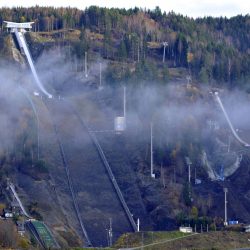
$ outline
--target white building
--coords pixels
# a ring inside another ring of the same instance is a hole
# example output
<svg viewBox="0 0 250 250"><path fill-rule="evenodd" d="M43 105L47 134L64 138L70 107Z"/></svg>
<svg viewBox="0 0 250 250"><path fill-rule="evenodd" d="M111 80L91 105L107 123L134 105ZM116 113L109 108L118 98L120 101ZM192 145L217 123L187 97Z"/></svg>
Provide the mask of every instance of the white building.
<svg viewBox="0 0 250 250"><path fill-rule="evenodd" d="M8 30L9 28L11 32L15 32L15 30L22 31L20 32L25 32L26 30L30 30L32 29L32 25L34 22L17 23L14 22L4 21L5 24L6 22L6 27Z"/></svg>
<svg viewBox="0 0 250 250"><path fill-rule="evenodd" d="M114 123L114 128L116 133L120 133L125 131L126 127L126 124L125 117L116 117Z"/></svg>
<svg viewBox="0 0 250 250"><path fill-rule="evenodd" d="M179 231L185 233L192 233L193 232L192 227L179 227Z"/></svg>
<svg viewBox="0 0 250 250"><path fill-rule="evenodd" d="M245 228L245 232L250 232L250 225L248 225L243 228Z"/></svg>

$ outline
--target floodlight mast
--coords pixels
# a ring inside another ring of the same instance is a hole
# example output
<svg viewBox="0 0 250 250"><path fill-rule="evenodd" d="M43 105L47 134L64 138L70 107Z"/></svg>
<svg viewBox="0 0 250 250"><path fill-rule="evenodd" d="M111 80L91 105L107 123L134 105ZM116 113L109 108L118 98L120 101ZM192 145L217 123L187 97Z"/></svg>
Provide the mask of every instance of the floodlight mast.
<svg viewBox="0 0 250 250"><path fill-rule="evenodd" d="M124 96L123 101L124 99L123 106L124 116L125 122L126 120L126 86L124 86Z"/></svg>
<svg viewBox="0 0 250 250"><path fill-rule="evenodd" d="M190 161L189 157L185 157L186 163L188 166L188 182L190 185L191 181L191 166L192 162Z"/></svg>
<svg viewBox="0 0 250 250"><path fill-rule="evenodd" d="M168 42L163 42L164 49L163 52L163 64L165 61L165 52L167 45L168 47Z"/></svg>
<svg viewBox="0 0 250 250"><path fill-rule="evenodd" d="M102 65L101 61L99 65L100 69L100 80L99 78L100 81L99 86L101 89L102 85Z"/></svg>
<svg viewBox="0 0 250 250"><path fill-rule="evenodd" d="M227 196L228 188L224 188L223 191L224 189L225 197L224 195L225 201L224 199L225 212L224 225L227 226L228 225L227 212L227 205L228 201L227 200Z"/></svg>
<svg viewBox="0 0 250 250"><path fill-rule="evenodd" d="M151 134L150 139L151 142L150 145L151 151L150 149L151 155L151 165L150 163L151 167L151 177L154 178L155 178L155 175L153 171L153 163L154 165L153 160L153 124L151 121L150 128L150 132L151 130L150 136Z"/></svg>
<svg viewBox="0 0 250 250"><path fill-rule="evenodd" d="M87 52L85 52L85 76L87 79L88 75L87 62Z"/></svg>
<svg viewBox="0 0 250 250"><path fill-rule="evenodd" d="M137 222L137 232L141 231L140 230L140 219L138 217Z"/></svg>
<svg viewBox="0 0 250 250"><path fill-rule="evenodd" d="M192 80L191 76L189 75L186 77L187 81L188 86Z"/></svg>
<svg viewBox="0 0 250 250"><path fill-rule="evenodd" d="M108 232L109 236L109 246L112 246L113 230L112 229L112 218L109 218L110 223Z"/></svg>

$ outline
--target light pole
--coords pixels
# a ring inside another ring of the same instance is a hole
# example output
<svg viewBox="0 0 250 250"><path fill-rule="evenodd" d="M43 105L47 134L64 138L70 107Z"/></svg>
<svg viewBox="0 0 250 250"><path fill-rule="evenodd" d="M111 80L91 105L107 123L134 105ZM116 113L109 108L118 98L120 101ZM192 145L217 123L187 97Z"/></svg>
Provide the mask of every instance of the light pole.
<svg viewBox="0 0 250 250"><path fill-rule="evenodd" d="M124 118L126 122L126 86L124 86L124 91L123 95L124 93L123 104Z"/></svg>
<svg viewBox="0 0 250 250"><path fill-rule="evenodd" d="M110 220L110 227L108 231L109 239L109 245L111 248L112 244L112 239L113 235L112 228L112 218L108 219Z"/></svg>
<svg viewBox="0 0 250 250"><path fill-rule="evenodd" d="M187 85L189 85L192 80L191 76L189 75L186 77L187 81Z"/></svg>
<svg viewBox="0 0 250 250"><path fill-rule="evenodd" d="M186 163L188 166L188 182L190 185L191 181L191 166L192 162L190 161L189 157L185 157Z"/></svg>
<svg viewBox="0 0 250 250"><path fill-rule="evenodd" d="M225 204L225 214L224 225L227 226L228 225L227 218L227 202L228 204L227 200L227 196L228 188L224 188L223 191L224 189L225 197L225 202L224 200Z"/></svg>
<svg viewBox="0 0 250 250"><path fill-rule="evenodd" d="M150 136L151 134L150 138L151 140L149 141L151 141L150 145L151 159L151 165L150 163L151 167L151 177L154 178L155 178L155 174L153 172L153 124L151 121L150 128L150 132L151 130Z"/></svg>
<svg viewBox="0 0 250 250"><path fill-rule="evenodd" d="M85 52L85 77L87 78L88 77L87 66L87 52Z"/></svg>
<svg viewBox="0 0 250 250"><path fill-rule="evenodd" d="M39 150L40 146L40 142L39 129L39 119L37 114L36 112L37 126L37 156L39 161L40 155L40 148Z"/></svg>
<svg viewBox="0 0 250 250"><path fill-rule="evenodd" d="M167 45L168 47L168 42L163 42L164 49L163 52L163 64L165 61L165 52Z"/></svg>
<svg viewBox="0 0 250 250"><path fill-rule="evenodd" d="M229 134L228 141L228 147L227 152L229 153L230 152L231 144L231 136ZM236 131L237 131L237 130L236 129Z"/></svg>
<svg viewBox="0 0 250 250"><path fill-rule="evenodd" d="M102 63L100 63L99 67L100 65L100 74L99 85L99 89L102 89Z"/></svg>

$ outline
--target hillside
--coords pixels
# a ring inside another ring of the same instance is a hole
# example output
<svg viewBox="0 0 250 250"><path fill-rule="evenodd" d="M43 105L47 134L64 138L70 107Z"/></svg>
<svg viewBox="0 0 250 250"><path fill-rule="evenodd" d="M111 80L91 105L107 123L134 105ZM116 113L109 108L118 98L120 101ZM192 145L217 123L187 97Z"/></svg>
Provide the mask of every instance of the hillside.
<svg viewBox="0 0 250 250"><path fill-rule="evenodd" d="M35 86L25 55L19 47L15 36L1 28L0 40L1 117L2 142L0 159L1 203L8 208L14 201L7 188L9 179L13 182L24 205L31 216L46 223L60 246L64 248L92 245L98 247L112 245L123 233L134 232L138 218L142 231L176 230L180 225L189 225L195 228L222 229L224 218L224 188L228 188L228 220L236 220L246 224L250 224L249 203L249 162L250 152L233 134L216 100L215 93L219 95L239 136L249 143L250 139L249 98L249 17L191 19L171 13L162 13L158 7L154 11L106 9L91 7L87 10L43 8L0 9L0 20L27 21L35 19L34 32L27 32L25 36L40 79L53 98L48 98ZM126 130L119 133L114 132L114 117L123 116L123 86L126 86ZM212 232L204 236L205 240L193 247L209 247L205 241L215 240ZM151 177L151 143L150 132L152 124L153 171L155 178ZM163 41L168 41L163 62ZM192 247L189 239L182 244ZM191 162L189 179L188 162ZM227 237L226 233L220 232L223 237ZM235 246L230 243L226 247Z"/></svg>
<svg viewBox="0 0 250 250"><path fill-rule="evenodd" d="M123 9L110 9L91 6L83 11L72 8L64 8L40 7L36 6L32 8L15 8L11 9L5 8L0 9L0 20L1 32L5 31L2 24L4 20L20 22L34 21L33 31L41 33L36 39L41 42L48 41L52 47L64 45L69 47L68 53L72 62L78 61L77 70L82 70L85 52L88 52L88 59L94 61L98 59L95 52L103 58L110 59L115 62L108 63L107 82L117 83L127 81L132 82L139 79L151 81L156 79L165 82L169 79L168 69L184 67L193 80L197 79L200 83L204 83L224 85L231 88L237 86L244 86L248 89L249 77L249 68L250 21L248 15L229 18L214 18L210 17L194 19L172 13L163 13L158 6L153 10L141 10L137 8L127 10ZM165 63L162 63L164 51L163 42L166 42ZM3 46L3 37L0 41L1 49Z"/></svg>
<svg viewBox="0 0 250 250"><path fill-rule="evenodd" d="M209 232L194 234L182 234L179 232L158 232L138 233L134 235L130 235L128 234L121 237L115 246L116 249L123 247L134 249L133 247L143 246L144 249L153 250L153 249L162 250L160 249L169 250L176 250L185 247L185 249L199 249L203 250L207 249L216 250L239 249L248 249L250 244L248 238L248 234L243 234L239 232L230 232L225 231L221 232Z"/></svg>

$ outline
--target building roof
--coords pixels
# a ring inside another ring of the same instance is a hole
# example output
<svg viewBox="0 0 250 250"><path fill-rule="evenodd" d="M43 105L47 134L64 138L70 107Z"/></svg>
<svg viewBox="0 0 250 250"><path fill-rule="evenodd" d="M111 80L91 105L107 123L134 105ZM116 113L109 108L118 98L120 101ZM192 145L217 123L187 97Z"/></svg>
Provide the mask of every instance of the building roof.
<svg viewBox="0 0 250 250"><path fill-rule="evenodd" d="M18 23L14 22L5 21L3 22L7 24L7 26L5 27L10 28L17 28L30 29L32 28L32 24L35 22L32 22Z"/></svg>

